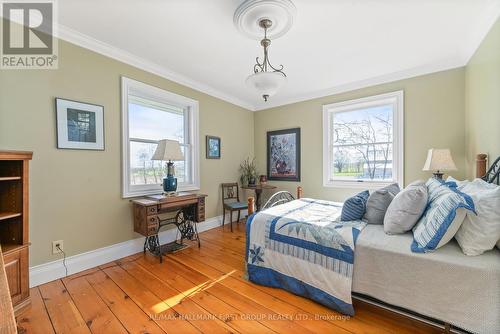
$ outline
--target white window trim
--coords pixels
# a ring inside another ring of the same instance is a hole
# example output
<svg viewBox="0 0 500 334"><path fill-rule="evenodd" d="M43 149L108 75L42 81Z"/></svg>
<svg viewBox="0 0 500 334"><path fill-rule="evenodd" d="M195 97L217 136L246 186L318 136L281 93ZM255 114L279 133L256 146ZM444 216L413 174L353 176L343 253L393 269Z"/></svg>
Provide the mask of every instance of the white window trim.
<svg viewBox="0 0 500 334"><path fill-rule="evenodd" d="M128 113L128 94L135 91L142 97L148 97L154 100L163 102L183 108L188 108L189 115L188 119L189 125L189 129L188 134L191 145L191 168L192 182L188 184L183 183L178 185L178 191L194 191L200 189L199 121L199 105L198 101L131 79L121 76L121 96L122 130L122 197L126 198L142 196L146 195L159 194L163 192L162 185L153 185L135 186L131 190L130 183L130 161L129 157L130 149Z"/></svg>
<svg viewBox="0 0 500 334"><path fill-rule="evenodd" d="M341 112L391 103L394 105L393 126L393 160L397 161L397 166L393 166L393 170L394 180L401 186L403 186L404 178L404 93L402 90L394 92L367 97L358 99L323 105L323 187L376 189L390 184L395 181L369 181L333 180L330 178L332 165L333 146L332 129L332 117L334 113Z"/></svg>

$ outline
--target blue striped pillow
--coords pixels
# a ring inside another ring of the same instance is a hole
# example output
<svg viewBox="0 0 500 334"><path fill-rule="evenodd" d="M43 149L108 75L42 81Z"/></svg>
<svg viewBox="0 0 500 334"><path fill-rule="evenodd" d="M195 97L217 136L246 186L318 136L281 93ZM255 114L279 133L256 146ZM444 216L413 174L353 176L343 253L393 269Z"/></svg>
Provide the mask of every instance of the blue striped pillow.
<svg viewBox="0 0 500 334"><path fill-rule="evenodd" d="M474 212L474 204L470 196L459 191L454 183L446 183L441 180L431 178L426 183L429 195L428 200L428 204L424 214L413 229L414 240L411 246L411 250L418 253L429 252L434 250L444 245L452 239L454 235L460 227L465 217L465 209Z"/></svg>
<svg viewBox="0 0 500 334"><path fill-rule="evenodd" d="M366 203L369 196L369 191L367 190L347 199L344 203L341 214L341 221L349 221L358 220L362 219L365 213L366 209Z"/></svg>

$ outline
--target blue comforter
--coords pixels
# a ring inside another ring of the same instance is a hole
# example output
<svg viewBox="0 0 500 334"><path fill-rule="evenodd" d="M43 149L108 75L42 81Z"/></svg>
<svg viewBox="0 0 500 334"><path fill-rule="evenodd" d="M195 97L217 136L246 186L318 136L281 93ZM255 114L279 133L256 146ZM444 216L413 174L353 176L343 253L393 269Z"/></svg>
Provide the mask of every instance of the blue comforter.
<svg viewBox="0 0 500 334"><path fill-rule="evenodd" d="M246 228L247 232L246 253L247 272L249 280L258 284L285 289L295 294L309 298L347 315L354 315L351 296L352 277L354 258L355 244L357 237L366 224L362 221L340 222L341 203L309 199L305 198L274 207L257 213L249 217Z"/></svg>

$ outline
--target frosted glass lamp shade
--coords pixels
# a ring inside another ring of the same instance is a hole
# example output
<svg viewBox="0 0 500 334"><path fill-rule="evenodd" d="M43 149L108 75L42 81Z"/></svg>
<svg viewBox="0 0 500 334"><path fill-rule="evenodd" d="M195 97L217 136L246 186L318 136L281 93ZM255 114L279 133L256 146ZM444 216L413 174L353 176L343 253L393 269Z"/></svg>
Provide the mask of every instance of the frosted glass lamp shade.
<svg viewBox="0 0 500 334"><path fill-rule="evenodd" d="M174 140L162 139L164 140L160 140L151 160L171 161L175 161L184 160L183 154L180 147L179 142Z"/></svg>
<svg viewBox="0 0 500 334"><path fill-rule="evenodd" d="M282 73L276 72L259 72L249 76L246 80L246 84L251 88L259 93L267 102L267 97L270 97L276 94L279 89L286 83L286 77Z"/></svg>
<svg viewBox="0 0 500 334"><path fill-rule="evenodd" d="M429 149L426 161L422 171L453 171L458 170L454 162L449 149Z"/></svg>

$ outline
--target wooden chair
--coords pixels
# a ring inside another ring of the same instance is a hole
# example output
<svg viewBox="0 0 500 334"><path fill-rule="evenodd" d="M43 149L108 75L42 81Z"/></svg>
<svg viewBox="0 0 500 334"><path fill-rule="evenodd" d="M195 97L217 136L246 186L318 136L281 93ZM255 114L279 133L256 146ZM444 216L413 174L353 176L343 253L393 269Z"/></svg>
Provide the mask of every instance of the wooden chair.
<svg viewBox="0 0 500 334"><path fill-rule="evenodd" d="M222 192L223 214L223 228L225 223L225 213L227 209L230 213L230 222L231 232L233 231L232 224L232 217L233 217L232 213L236 211L238 212L237 221L239 223L241 210L244 210L248 208L247 204L243 202L240 202L239 195L239 190L238 183L222 183Z"/></svg>

